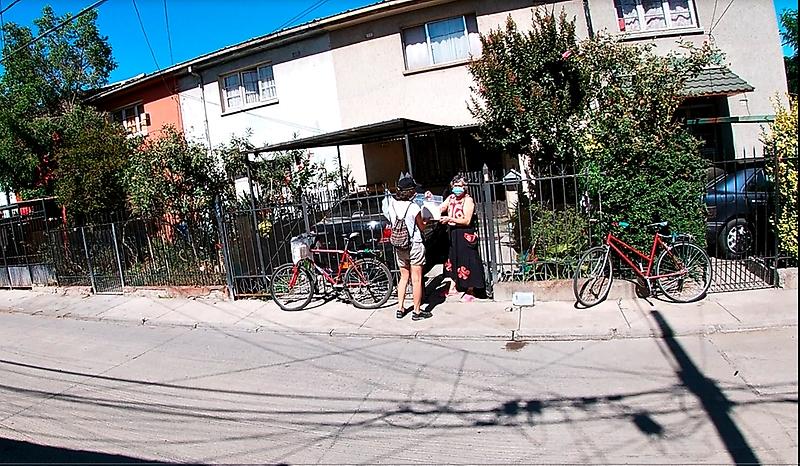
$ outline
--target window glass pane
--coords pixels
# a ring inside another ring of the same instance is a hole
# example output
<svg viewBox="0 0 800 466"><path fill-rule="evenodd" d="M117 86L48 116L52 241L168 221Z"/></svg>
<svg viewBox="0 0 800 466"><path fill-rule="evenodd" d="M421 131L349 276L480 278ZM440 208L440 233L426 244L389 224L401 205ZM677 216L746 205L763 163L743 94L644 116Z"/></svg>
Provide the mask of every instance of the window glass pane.
<svg viewBox="0 0 800 466"><path fill-rule="evenodd" d="M276 97L276 87L274 79L272 67L270 66L263 66L258 69L259 79L259 83L262 101L272 99Z"/></svg>
<svg viewBox="0 0 800 466"><path fill-rule="evenodd" d="M403 31L403 41L405 49L406 69L410 70L427 66L431 64L429 56L427 43L424 26L410 28Z"/></svg>
<svg viewBox="0 0 800 466"><path fill-rule="evenodd" d="M664 14L662 0L641 0L641 4L644 11L644 20L645 30L663 29L666 28L666 20Z"/></svg>
<svg viewBox="0 0 800 466"><path fill-rule="evenodd" d="M249 70L241 73L242 75L242 80L245 93L245 104L248 104L258 102L259 96L258 75L255 70Z"/></svg>
<svg viewBox="0 0 800 466"><path fill-rule="evenodd" d="M619 31L637 31L641 30L636 0L615 0L615 5L617 13Z"/></svg>
<svg viewBox="0 0 800 466"><path fill-rule="evenodd" d="M242 102L240 92L240 83L238 74L236 74L225 77L223 81L225 102L227 108L237 107L242 105Z"/></svg>
<svg viewBox="0 0 800 466"><path fill-rule="evenodd" d="M670 11L671 22L673 27L685 27L694 25L694 23L689 5L689 0L669 0L668 3Z"/></svg>
<svg viewBox="0 0 800 466"><path fill-rule="evenodd" d="M432 60L434 64L440 63L444 63L469 57L469 42L466 34L463 17L459 17L428 24L428 32L430 39Z"/></svg>
<svg viewBox="0 0 800 466"><path fill-rule="evenodd" d="M480 41L480 35L478 29L477 21L475 15L469 15L465 17L467 27L467 31L469 46L469 51L472 56L479 57L482 53L482 45Z"/></svg>

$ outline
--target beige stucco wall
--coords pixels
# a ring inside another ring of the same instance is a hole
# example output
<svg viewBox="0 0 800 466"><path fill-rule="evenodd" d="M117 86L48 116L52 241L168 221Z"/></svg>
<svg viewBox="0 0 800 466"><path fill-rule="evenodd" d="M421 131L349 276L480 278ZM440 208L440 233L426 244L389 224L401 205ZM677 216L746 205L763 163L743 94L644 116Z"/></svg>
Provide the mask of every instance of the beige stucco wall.
<svg viewBox="0 0 800 466"><path fill-rule="evenodd" d="M405 70L403 43L400 31L405 28L460 15L472 14L476 16L479 32L484 34L503 25L510 14L523 29L531 24L533 2L518 0L478 1L458 1L392 16L330 33L342 120L344 126L354 126L402 117L438 124L459 125L473 122L467 107L472 79L464 63L427 71L410 73ZM575 17L579 28L586 29L580 1L562 1L556 3L556 12L563 7L570 18Z"/></svg>

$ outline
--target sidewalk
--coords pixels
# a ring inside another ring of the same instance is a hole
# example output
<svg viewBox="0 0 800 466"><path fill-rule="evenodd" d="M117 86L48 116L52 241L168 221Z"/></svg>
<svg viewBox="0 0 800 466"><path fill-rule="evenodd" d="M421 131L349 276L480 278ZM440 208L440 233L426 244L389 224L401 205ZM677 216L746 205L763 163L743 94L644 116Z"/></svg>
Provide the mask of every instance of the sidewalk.
<svg viewBox="0 0 800 466"><path fill-rule="evenodd" d="M187 299L134 296L93 295L85 296L26 290L0 290L0 313L18 313L53 318L64 318L155 326L181 326L197 328L222 328L255 332L265 331L292 334L301 333L337 336L517 340L571 340L651 337L661 335L651 311L659 311L676 335L705 334L797 326L798 290L766 289L751 291L711 294L705 300L688 304L674 304L655 299L627 299L609 300L589 309L578 309L570 302L537 302L532 308L512 308L510 302L482 301L463 303L458 300L442 302L431 309L435 317L421 321L412 321L409 314L402 321L395 318L395 304L376 310L361 310L340 301L314 302L304 311L283 312L272 301L258 300L218 301L211 299Z"/></svg>

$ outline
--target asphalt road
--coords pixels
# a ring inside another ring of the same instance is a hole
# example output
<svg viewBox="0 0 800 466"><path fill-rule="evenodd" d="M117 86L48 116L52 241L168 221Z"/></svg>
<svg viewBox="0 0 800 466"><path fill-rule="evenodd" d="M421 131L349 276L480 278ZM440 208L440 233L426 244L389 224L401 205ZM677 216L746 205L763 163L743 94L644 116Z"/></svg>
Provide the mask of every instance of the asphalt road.
<svg viewBox="0 0 800 466"><path fill-rule="evenodd" d="M0 462L82 462L315 463L729 463L734 462L797 463L797 328L661 339L519 343L378 338L374 339L252 333L229 330L135 326L0 313Z"/></svg>

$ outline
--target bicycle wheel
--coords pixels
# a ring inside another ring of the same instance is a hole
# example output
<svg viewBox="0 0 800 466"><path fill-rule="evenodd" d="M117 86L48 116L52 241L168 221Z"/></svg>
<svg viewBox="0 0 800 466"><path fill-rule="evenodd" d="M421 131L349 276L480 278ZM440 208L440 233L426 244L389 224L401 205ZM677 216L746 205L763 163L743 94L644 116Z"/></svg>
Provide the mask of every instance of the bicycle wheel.
<svg viewBox="0 0 800 466"><path fill-rule="evenodd" d="M705 251L693 243L679 243L674 245L668 250L663 251L658 260L656 268L656 275L664 275L678 273L685 269L685 273L678 275L656 279L659 287L667 297L674 301L683 303L698 300L706 294L712 279L712 270L710 261Z"/></svg>
<svg viewBox="0 0 800 466"><path fill-rule="evenodd" d="M613 270L608 249L603 246L596 246L585 252L579 260L574 273L573 288L576 299L582 305L586 307L591 307L606 299L611 287Z"/></svg>
<svg viewBox="0 0 800 466"><path fill-rule="evenodd" d="M356 308L373 309L383 306L389 298L393 289L393 281L388 267L378 260L370 258L357 259L346 272L343 280L344 290L348 298Z"/></svg>
<svg viewBox="0 0 800 466"><path fill-rule="evenodd" d="M301 310L309 304L313 296L314 288L311 273L299 264L285 264L275 269L273 273L270 284L270 290L272 298L279 307L285 311L294 311Z"/></svg>

